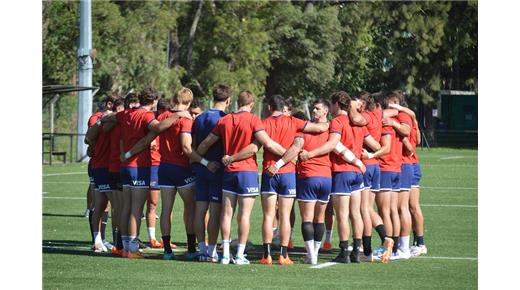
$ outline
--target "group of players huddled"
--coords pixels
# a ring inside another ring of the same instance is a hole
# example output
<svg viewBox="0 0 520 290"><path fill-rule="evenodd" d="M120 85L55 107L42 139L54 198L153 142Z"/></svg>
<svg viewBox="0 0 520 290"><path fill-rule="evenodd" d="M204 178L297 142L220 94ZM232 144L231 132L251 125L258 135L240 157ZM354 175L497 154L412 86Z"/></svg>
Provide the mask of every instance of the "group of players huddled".
<svg viewBox="0 0 520 290"><path fill-rule="evenodd" d="M164 248L163 260L172 260L176 258L171 249L176 247L171 241L172 212L177 191L184 203L184 221L187 239L186 259L226 264L250 264L245 253L249 233L251 214L257 196L261 194L263 254L259 264L273 264L273 231L279 236L279 265L293 265L288 250L293 248L294 203L298 200L302 223L301 229L306 251L304 263L317 264L319 251L331 251L330 237L331 225L327 226L327 240L321 245L326 228L325 223L335 214L339 241L339 254L332 261L342 263L358 263L362 261L389 261L427 254L424 242L424 221L419 203L421 171L416 150L421 135L414 112L406 107L403 93L397 90L386 93L372 94L363 91L354 97L343 91L334 92L328 100L320 98L313 103L312 120L307 120L302 112L291 114L290 105L280 94L267 97L262 101L268 117L262 120L251 112L257 98L249 90L238 93L236 112L224 113L230 104L233 92L229 86L220 84L213 89L213 107L205 111L193 106L193 95L191 89L183 88L176 92L172 99L159 98L154 88L147 88L138 94L129 94L124 98L108 97L103 108L91 117L85 141L89 146L89 174L94 195L89 216L94 252L106 252L110 248L113 254L128 258L143 258L140 248L139 229L145 203L149 239L151 248ZM113 245L105 242L103 224L106 224L108 201L112 209ZM231 230L236 210L238 236L235 256L230 253ZM155 210L160 196L162 210L160 214L161 240L157 241L155 235ZM263 170L260 184L256 154L263 145ZM380 246L372 250L372 232L374 228L382 241ZM216 253L219 230L221 234L221 253ZM349 246L350 220L353 243ZM412 229L414 236L412 248L409 239ZM277 218L278 229L272 231Z"/></svg>

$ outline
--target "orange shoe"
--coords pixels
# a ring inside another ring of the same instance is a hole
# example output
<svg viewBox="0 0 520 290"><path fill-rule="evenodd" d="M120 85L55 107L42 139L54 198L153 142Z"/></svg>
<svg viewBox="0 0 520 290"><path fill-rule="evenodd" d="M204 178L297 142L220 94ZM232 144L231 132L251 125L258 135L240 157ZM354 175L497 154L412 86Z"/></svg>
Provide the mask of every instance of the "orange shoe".
<svg viewBox="0 0 520 290"><path fill-rule="evenodd" d="M284 266L292 265L294 264L292 260L287 256L287 258L285 258L282 256L280 256L278 262L279 265L286 265Z"/></svg>
<svg viewBox="0 0 520 290"><path fill-rule="evenodd" d="M153 248L163 248L163 244L161 239L161 242L156 241L158 240L153 239L151 240L150 241L150 247Z"/></svg>
<svg viewBox="0 0 520 290"><path fill-rule="evenodd" d="M144 258L144 255L140 252L139 251L133 252L127 251L127 258L132 259L140 259Z"/></svg>
<svg viewBox="0 0 520 290"><path fill-rule="evenodd" d="M294 249L294 245L292 240L289 240L289 242L287 248L291 250Z"/></svg>
<svg viewBox="0 0 520 290"><path fill-rule="evenodd" d="M118 249L116 249L118 248L114 246L111 251L112 253L113 254L117 256L122 256L122 250Z"/></svg>
<svg viewBox="0 0 520 290"><path fill-rule="evenodd" d="M330 241L325 240L325 242L323 244L322 250L325 252L330 252L332 249L332 243L331 245Z"/></svg>
<svg viewBox="0 0 520 290"><path fill-rule="evenodd" d="M126 250L124 248L121 252L121 257L124 258L128 258L128 253L130 253Z"/></svg>
<svg viewBox="0 0 520 290"><path fill-rule="evenodd" d="M389 238L385 238L384 245L383 243L384 252L381 257L381 262L384 263L388 263L392 255L392 250L394 243L393 239Z"/></svg>
<svg viewBox="0 0 520 290"><path fill-rule="evenodd" d="M268 258L263 258L260 260L260 264L268 265L272 265L272 257L270 256L266 257Z"/></svg>
<svg viewBox="0 0 520 290"><path fill-rule="evenodd" d="M171 249L176 249L177 246L173 243L171 241L170 244ZM164 243L162 239L160 241L160 248L164 248Z"/></svg>

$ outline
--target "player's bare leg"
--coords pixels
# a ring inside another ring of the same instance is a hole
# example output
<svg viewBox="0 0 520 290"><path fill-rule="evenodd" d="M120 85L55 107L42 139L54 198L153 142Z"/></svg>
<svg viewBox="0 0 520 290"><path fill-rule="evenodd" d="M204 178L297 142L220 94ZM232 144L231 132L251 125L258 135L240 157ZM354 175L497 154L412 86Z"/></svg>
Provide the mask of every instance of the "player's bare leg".
<svg viewBox="0 0 520 290"><path fill-rule="evenodd" d="M321 247L321 242L323 238L323 235L325 231L325 211L326 213L328 203L321 202L320 200L315 203L313 223L314 231L314 255L313 260L314 264L317 264L319 251Z"/></svg>
<svg viewBox="0 0 520 290"><path fill-rule="evenodd" d="M301 201L300 199L299 203L300 213L302 222L301 229L306 251L307 252L307 256L305 260L306 263L313 264L313 258L317 256L315 252L314 237L314 227L313 223L315 212L315 207L316 201Z"/></svg>
<svg viewBox="0 0 520 290"><path fill-rule="evenodd" d="M207 229L208 237L208 257L216 257L216 247L218 236L220 229L221 205L221 203L211 202L209 204L209 217ZM218 262L215 259L214 262Z"/></svg>
<svg viewBox="0 0 520 290"><path fill-rule="evenodd" d="M393 233L393 226L391 212L391 191L381 191L376 194L375 199L378 209L379 214L383 221L383 228L386 234L384 242L384 252L380 260L384 263L388 262L392 253L394 244ZM378 232L378 233L382 230L380 226Z"/></svg>
<svg viewBox="0 0 520 290"><path fill-rule="evenodd" d="M340 251L339 255L332 261L344 263L349 263L350 259L348 251L348 242L350 233L349 224L349 210L350 196L332 195L332 199L334 210L336 214L338 233L340 244L339 242Z"/></svg>
<svg viewBox="0 0 520 290"><path fill-rule="evenodd" d="M176 191L177 191L175 187L161 187L161 204L160 225L163 243L164 245L164 254L163 258L168 260L173 259L173 254L172 249L170 244L171 236L171 215L172 213L176 195Z"/></svg>
<svg viewBox="0 0 520 290"><path fill-rule="evenodd" d="M420 204L420 189L417 187L412 187L410 191L410 209L414 234L414 248L411 254L415 256L426 254L427 252L424 242L424 219L422 211Z"/></svg>
<svg viewBox="0 0 520 290"><path fill-rule="evenodd" d="M103 244L103 240L101 236L100 229L101 228L102 216L108 203L108 199L105 193L96 191L94 198L94 208L92 220L92 224L94 240L94 252L106 252L107 250Z"/></svg>
<svg viewBox="0 0 520 290"><path fill-rule="evenodd" d="M330 201L327 205L326 211L325 214L325 221L326 233L325 240L323 246L323 251L324 251L328 252L332 250L331 238L332 236L334 225L334 211L332 203L332 201Z"/></svg>
<svg viewBox="0 0 520 290"><path fill-rule="evenodd" d="M273 237L273 223L275 222L277 213L276 209L277 199L277 194L262 194L261 199L263 214L262 230L263 248L264 253L262 258L260 262L262 264L272 264L271 249Z"/></svg>
<svg viewBox="0 0 520 290"><path fill-rule="evenodd" d="M361 191L356 191L351 193L350 199L349 210L350 208L349 215L352 226L353 245L353 249L350 256L351 262L356 263L360 263L359 250L361 246L363 231L363 221L361 213Z"/></svg>
<svg viewBox="0 0 520 290"><path fill-rule="evenodd" d="M120 228L123 246L124 251L129 251L129 224L131 209L132 198L131 191L131 186L123 186L123 190L120 217Z"/></svg>
<svg viewBox="0 0 520 290"><path fill-rule="evenodd" d="M139 230L140 222L144 207L147 198L149 193L149 188L131 188L131 197L132 197L130 218L128 225L128 232L130 240L129 249L130 253L134 253L138 252L139 246L137 239Z"/></svg>
<svg viewBox="0 0 520 290"><path fill-rule="evenodd" d="M152 247L156 241L155 231L156 227L156 210L158 203L160 194L160 190L152 189L150 189L150 192L147 198L146 215L146 217L147 231L150 243Z"/></svg>
<svg viewBox="0 0 520 290"><path fill-rule="evenodd" d="M206 255L207 250L205 242L206 238L206 220L209 204L209 202L205 201L196 201L194 219L194 228L196 235L197 239L199 242L199 255Z"/></svg>
<svg viewBox="0 0 520 290"><path fill-rule="evenodd" d="M194 223L196 201L195 200L195 187L193 183L192 185L180 188L178 188L179 194L183 201L186 213L186 220L185 227L187 238L187 244L188 248L187 259L192 260L199 257L196 256L196 239ZM205 242L205 240L202 240L198 242Z"/></svg>
<svg viewBox="0 0 520 290"><path fill-rule="evenodd" d="M410 250L409 245L409 238L411 230L412 224L411 216L409 207L410 191L400 191L398 194L398 202L400 221L401 228L399 238L399 249L403 254L403 258L409 257Z"/></svg>
<svg viewBox="0 0 520 290"><path fill-rule="evenodd" d="M397 252L398 244L398 240L401 228L401 226L399 214L398 197L399 193L393 190L390 194L390 212L392 224L392 238L394 242L392 253L396 254Z"/></svg>
<svg viewBox="0 0 520 290"><path fill-rule="evenodd" d="M244 259L244 252L248 237L249 233L250 223L250 217L255 200L254 196L251 197L247 196L239 196L237 201L238 205L238 212L237 216L238 220L238 240L237 255L236 255L238 259Z"/></svg>
<svg viewBox="0 0 520 290"><path fill-rule="evenodd" d="M223 248L223 252L222 263L225 264L229 264L231 256L230 253L231 231L231 225L233 217L234 210L237 202L237 198L234 194L223 192L222 202L221 217L220 223L221 227L221 231Z"/></svg>
<svg viewBox="0 0 520 290"><path fill-rule="evenodd" d="M291 231L291 226L290 217L294 202L294 198L290 197L278 197L278 209L279 217L280 235L281 255L287 263L291 264L288 254L288 247L290 239Z"/></svg>

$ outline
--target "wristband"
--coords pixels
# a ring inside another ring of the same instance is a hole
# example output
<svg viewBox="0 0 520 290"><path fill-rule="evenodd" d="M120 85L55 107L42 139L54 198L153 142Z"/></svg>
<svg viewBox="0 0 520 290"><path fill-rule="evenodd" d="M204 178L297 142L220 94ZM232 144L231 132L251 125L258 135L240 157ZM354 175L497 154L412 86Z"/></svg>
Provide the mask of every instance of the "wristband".
<svg viewBox="0 0 520 290"><path fill-rule="evenodd" d="M368 158L369 159L370 159L374 158L375 154L376 153L367 152Z"/></svg>
<svg viewBox="0 0 520 290"><path fill-rule="evenodd" d="M131 156L132 158L132 153L129 151L125 153L124 156L125 160L130 158Z"/></svg>
<svg viewBox="0 0 520 290"><path fill-rule="evenodd" d="M335 153L340 154L346 149L348 149L340 142L338 142L335 147L334 150Z"/></svg>
<svg viewBox="0 0 520 290"><path fill-rule="evenodd" d="M207 160L204 158L202 158L199 163L206 167L208 167L208 162L209 164L208 160Z"/></svg>
<svg viewBox="0 0 520 290"><path fill-rule="evenodd" d="M283 159L279 159L274 165L277 169L279 169L285 165L285 161L284 163Z"/></svg>
<svg viewBox="0 0 520 290"><path fill-rule="evenodd" d="M354 163L355 165L361 168L363 165L362 161L358 159L356 159L356 161Z"/></svg>

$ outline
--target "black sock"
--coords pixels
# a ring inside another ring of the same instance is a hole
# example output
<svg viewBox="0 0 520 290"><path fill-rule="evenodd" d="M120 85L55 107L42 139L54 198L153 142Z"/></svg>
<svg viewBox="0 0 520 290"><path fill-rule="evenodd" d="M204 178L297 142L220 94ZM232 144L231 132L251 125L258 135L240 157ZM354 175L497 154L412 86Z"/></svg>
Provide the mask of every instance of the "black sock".
<svg viewBox="0 0 520 290"><path fill-rule="evenodd" d="M360 246L361 248L362 240L363 239L358 239L354 238L353 241L353 251L355 252L359 252Z"/></svg>
<svg viewBox="0 0 520 290"><path fill-rule="evenodd" d="M384 244L385 239L386 235L386 232L383 224L381 224L377 226L376 225L375 229L379 236L381 240L381 244Z"/></svg>
<svg viewBox="0 0 520 290"><path fill-rule="evenodd" d="M413 241L412 245L415 246L417 246L417 235L415 231L413 231Z"/></svg>
<svg viewBox="0 0 520 290"><path fill-rule="evenodd" d="M121 233L119 230L117 234L118 235L117 238L117 246L115 246L119 249L123 249L123 245Z"/></svg>
<svg viewBox="0 0 520 290"><path fill-rule="evenodd" d="M263 245L264 253L263 258L266 258L271 255L270 250L271 252L271 243L264 243Z"/></svg>
<svg viewBox="0 0 520 290"><path fill-rule="evenodd" d="M364 254L366 256L368 256L372 254L371 241L371 236L363 236L362 239Z"/></svg>
<svg viewBox="0 0 520 290"><path fill-rule="evenodd" d="M312 223L310 222L303 222L301 226L302 234L304 241L308 241L313 240L314 236L314 228Z"/></svg>
<svg viewBox="0 0 520 290"><path fill-rule="evenodd" d="M108 219L108 211L105 211L102 216L100 232L101 232L101 237L104 242L106 239L105 230L106 232L106 227Z"/></svg>
<svg viewBox="0 0 520 290"><path fill-rule="evenodd" d="M419 246L424 245L424 236L417 236L417 244L416 242L417 246Z"/></svg>
<svg viewBox="0 0 520 290"><path fill-rule="evenodd" d="M344 241L340 241L339 246L342 253L346 253L348 250L348 240Z"/></svg>
<svg viewBox="0 0 520 290"><path fill-rule="evenodd" d="M287 246L281 246L281 253L282 257L287 258L288 256Z"/></svg>
<svg viewBox="0 0 520 290"><path fill-rule="evenodd" d="M196 252L196 235L194 234L187 234L188 249L188 253L192 253Z"/></svg>
<svg viewBox="0 0 520 290"><path fill-rule="evenodd" d="M398 245L398 241L399 237L392 237L392 238L394 242L394 243L392 251L393 253L397 253Z"/></svg>
<svg viewBox="0 0 520 290"><path fill-rule="evenodd" d="M162 236L162 238L164 245L164 252L167 253L172 253L172 251L170 243L171 236L169 235L165 236Z"/></svg>
<svg viewBox="0 0 520 290"><path fill-rule="evenodd" d="M89 218L88 216L89 222L90 232L92 243L94 243L95 242L95 238L93 232L93 226L92 222L93 214L93 210L89 209Z"/></svg>
<svg viewBox="0 0 520 290"><path fill-rule="evenodd" d="M117 241L118 235L118 231L117 229L113 229L112 232L113 240L113 244L117 249Z"/></svg>
<svg viewBox="0 0 520 290"><path fill-rule="evenodd" d="M315 223L313 224L314 232L314 241L320 242L322 241L325 230L325 224L323 223Z"/></svg>

